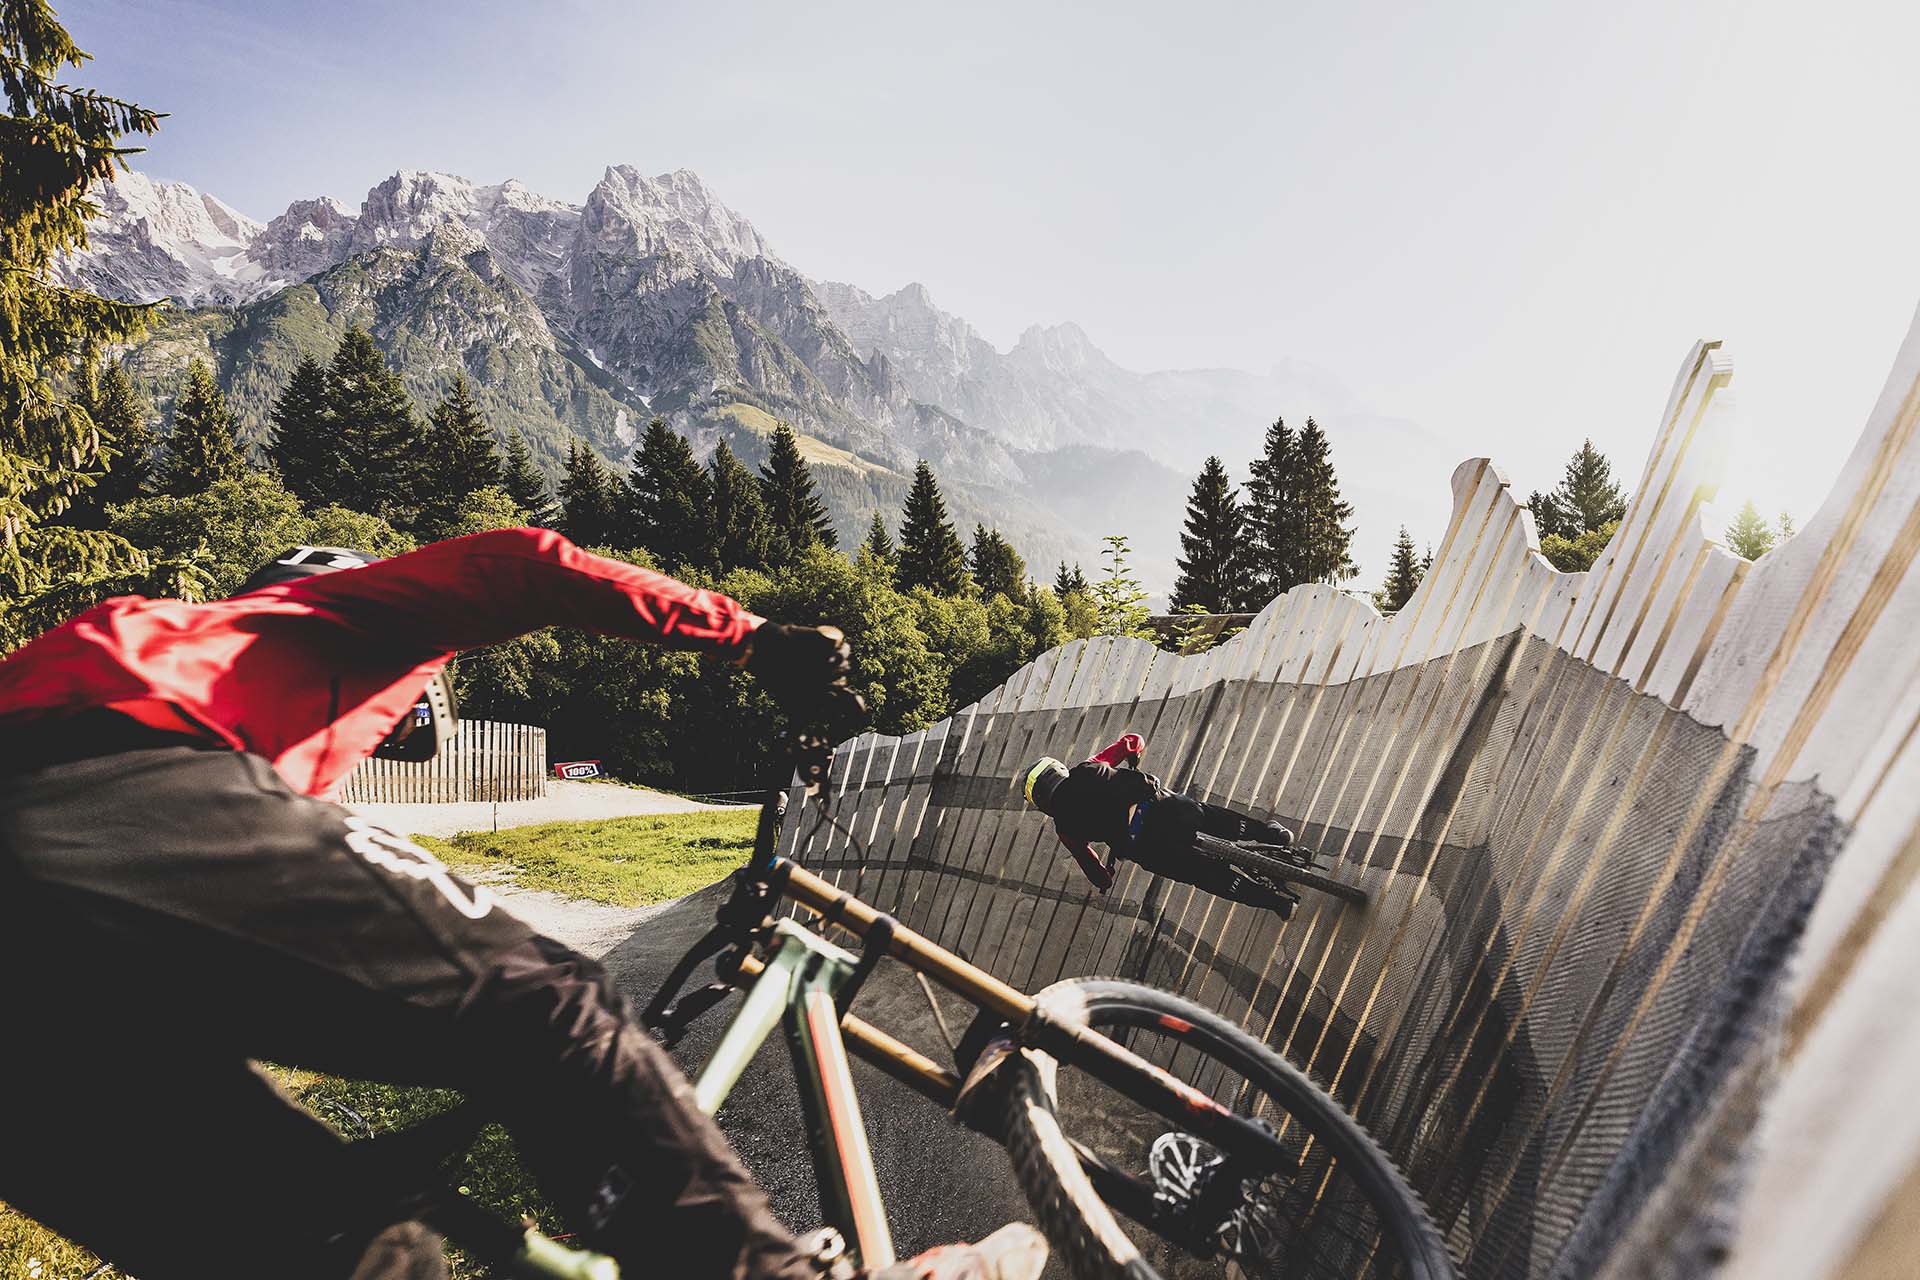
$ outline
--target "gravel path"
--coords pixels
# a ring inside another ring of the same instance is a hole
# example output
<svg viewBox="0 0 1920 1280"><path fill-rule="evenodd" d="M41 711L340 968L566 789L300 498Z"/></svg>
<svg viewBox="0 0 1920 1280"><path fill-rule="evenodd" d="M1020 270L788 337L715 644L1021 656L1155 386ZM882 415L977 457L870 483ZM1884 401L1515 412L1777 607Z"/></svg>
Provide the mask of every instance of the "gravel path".
<svg viewBox="0 0 1920 1280"><path fill-rule="evenodd" d="M507 884L494 883L487 886L502 907L537 931L595 959L603 959L631 937L642 924L666 911L673 903L659 903L636 907L624 907L566 898L548 891L519 889Z"/></svg>
<svg viewBox="0 0 1920 1280"><path fill-rule="evenodd" d="M485 831L557 821L575 821L726 808L655 791L611 783L550 780L546 797L530 801L420 804L353 804L346 807L378 824L401 834L447 836L467 831Z"/></svg>

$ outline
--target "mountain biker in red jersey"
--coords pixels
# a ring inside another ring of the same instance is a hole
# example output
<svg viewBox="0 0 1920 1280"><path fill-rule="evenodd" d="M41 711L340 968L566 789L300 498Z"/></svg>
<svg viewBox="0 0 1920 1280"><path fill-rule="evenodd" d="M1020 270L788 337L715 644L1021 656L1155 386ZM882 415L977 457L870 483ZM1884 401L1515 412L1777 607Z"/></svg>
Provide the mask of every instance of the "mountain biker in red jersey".
<svg viewBox="0 0 1920 1280"><path fill-rule="evenodd" d="M123 596L100 604L0 661L0 956L6 966L0 1197L142 1279L443 1277L438 1237L375 1195L344 1142L249 1066L257 1058L353 1077L458 1088L507 1122L545 1191L590 1244L646 1275L795 1280L817 1274L664 1052L635 1021L601 966L524 926L418 846L322 799L376 749L406 757L447 727L453 708L431 684L454 653L556 625L690 649L744 665L799 718L857 710L839 631L766 622L726 597L584 552L551 531L512 528L456 539L383 561L336 548L299 548L263 569L233 598L201 604ZM1008 1227L981 1246L953 1246L877 1272L875 1279L995 1280L1037 1272L1031 1228Z"/></svg>
<svg viewBox="0 0 1920 1280"><path fill-rule="evenodd" d="M1168 790L1153 776L1137 769L1147 744L1142 736L1130 733L1071 769L1053 757L1042 757L1024 776L1025 799L1053 819L1056 834L1091 883L1104 894L1113 884L1116 864L1130 860L1155 875L1168 877L1245 904L1269 908L1288 918L1299 898L1292 891L1258 882L1236 868L1195 854L1194 835L1203 832L1224 840L1290 847L1294 835L1279 823L1257 819ZM1091 847L1095 843L1107 844L1110 857L1103 861Z"/></svg>

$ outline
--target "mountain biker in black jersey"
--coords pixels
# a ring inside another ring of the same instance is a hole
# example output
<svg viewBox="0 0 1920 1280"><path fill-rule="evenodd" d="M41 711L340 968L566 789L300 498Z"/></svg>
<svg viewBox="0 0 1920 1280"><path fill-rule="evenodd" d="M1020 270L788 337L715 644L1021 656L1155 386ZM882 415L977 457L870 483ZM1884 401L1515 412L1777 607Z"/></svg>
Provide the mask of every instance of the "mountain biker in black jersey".
<svg viewBox="0 0 1920 1280"><path fill-rule="evenodd" d="M1155 875L1174 879L1241 903L1271 909L1288 918L1299 898L1289 890L1253 879L1239 869L1196 854L1193 837L1202 832L1225 840L1284 847L1293 844L1293 833L1277 822L1260 820L1174 792L1137 767L1147 746L1144 737L1130 733L1071 769L1053 757L1042 757L1024 774L1024 799L1052 818L1056 834L1091 883L1103 893L1111 887L1118 862L1131 861ZM1095 843L1106 843L1110 856L1104 861L1090 847Z"/></svg>
<svg viewBox="0 0 1920 1280"><path fill-rule="evenodd" d="M549 530L480 533L379 562L349 549L295 548L223 602L111 599L0 660L0 1001L9 1035L0 1073L8 1113L0 1154L0 1197L143 1280L428 1280L445 1274L438 1237L377 1191L347 1144L248 1065L257 1058L356 1078L457 1087L507 1124L545 1192L587 1243L643 1274L722 1280L812 1280L818 1266L781 1224L670 1058L636 1022L601 965L526 927L416 844L324 799L372 752L405 755L452 728L452 703L428 688L455 652L556 624L692 649L742 664L803 723L857 714L846 644L837 629L768 623L726 597L582 551ZM1036 1272L1034 1231L1014 1225L976 1246L953 1246L874 1272L874 1280L1022 1280Z"/></svg>

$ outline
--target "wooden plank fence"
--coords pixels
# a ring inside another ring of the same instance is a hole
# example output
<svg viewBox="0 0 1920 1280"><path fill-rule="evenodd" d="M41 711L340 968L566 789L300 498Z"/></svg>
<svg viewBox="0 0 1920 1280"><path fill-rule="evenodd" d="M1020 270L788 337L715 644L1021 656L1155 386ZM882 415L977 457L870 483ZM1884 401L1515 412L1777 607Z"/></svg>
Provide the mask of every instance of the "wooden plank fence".
<svg viewBox="0 0 1920 1280"><path fill-rule="evenodd" d="M1121 973L1178 990L1228 1014L1325 1083L1381 1138L1425 1195L1471 1277L1694 1275L1821 1277L1909 1274L1920 1207L1920 999L1920 412L1920 324L1916 324L1834 490L1798 535L1755 563L1727 551L1713 499L1733 430L1730 359L1717 342L1697 343L1674 380L1651 454L1618 533L1588 573L1560 574L1540 556L1532 517L1490 460L1470 459L1453 473L1454 515L1425 582L1394 617L1324 585L1290 591L1223 646L1184 658L1135 639L1095 638L1045 653L971 707L904 740L864 735L842 748L840 814L858 840L790 823L787 852L1012 982L1032 989L1070 974ZM1018 790L1037 755L1082 758L1126 730L1149 738L1147 767L1200 797L1284 820L1372 897L1362 910L1311 893L1288 923L1127 866L1110 894L1092 894Z"/></svg>
<svg viewBox="0 0 1920 1280"><path fill-rule="evenodd" d="M347 803L415 803L512 801L542 798L546 793L548 773L545 729L537 726L500 722L463 720L455 737L432 761L413 763L369 758L346 779L339 799Z"/></svg>

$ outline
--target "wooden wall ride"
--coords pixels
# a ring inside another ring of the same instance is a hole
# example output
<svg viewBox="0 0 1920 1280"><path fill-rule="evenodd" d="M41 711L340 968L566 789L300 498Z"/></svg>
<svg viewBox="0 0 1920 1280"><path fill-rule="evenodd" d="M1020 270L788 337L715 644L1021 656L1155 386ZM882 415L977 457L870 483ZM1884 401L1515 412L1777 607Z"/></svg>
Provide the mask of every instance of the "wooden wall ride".
<svg viewBox="0 0 1920 1280"><path fill-rule="evenodd" d="M1420 591L1391 619L1337 590L1308 585L1273 601L1243 634L1209 653L1183 658L1127 638L1077 641L1041 656L977 703L915 735L855 739L836 766L855 841L790 824L792 854L1022 987L1091 972L1140 976L1227 1012L1326 1083L1384 1140L1426 1195L1471 1276L1694 1274L1729 1256L1739 1277L1894 1274L1920 1212L1920 1108L1904 1105L1920 1069L1920 767L1920 572L1920 326L1915 326L1831 495L1794 538L1753 564L1725 550L1713 501L1730 433L1730 360L1718 343L1698 343L1680 367L1621 530L1588 573L1562 575L1540 558L1532 517L1488 459L1455 470L1453 517ZM1079 759L1129 729L1149 737L1147 768L1204 798L1283 818L1373 896L1362 910L1311 895L1289 923L1128 868L1110 896L1093 895L1019 795L1018 778L1039 754Z"/></svg>

